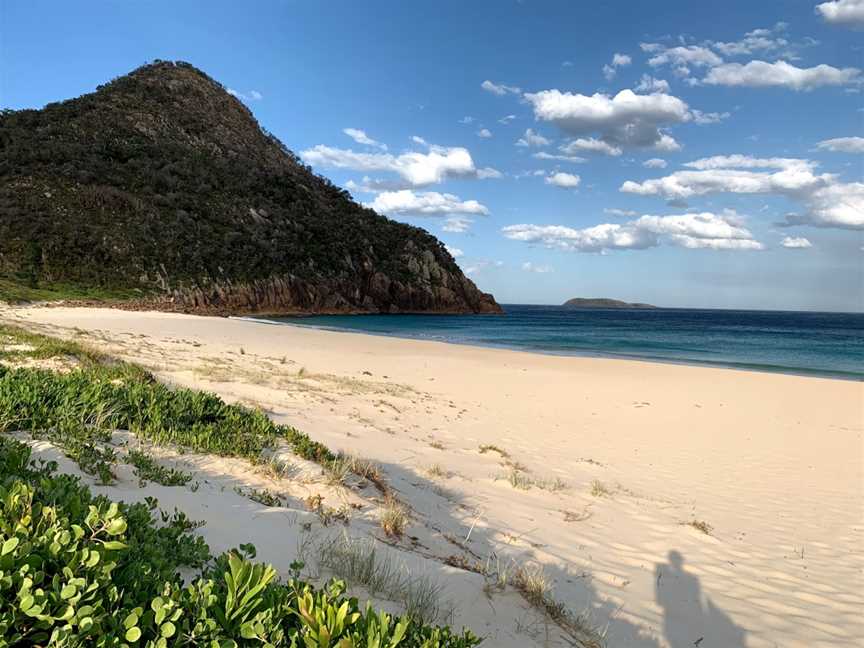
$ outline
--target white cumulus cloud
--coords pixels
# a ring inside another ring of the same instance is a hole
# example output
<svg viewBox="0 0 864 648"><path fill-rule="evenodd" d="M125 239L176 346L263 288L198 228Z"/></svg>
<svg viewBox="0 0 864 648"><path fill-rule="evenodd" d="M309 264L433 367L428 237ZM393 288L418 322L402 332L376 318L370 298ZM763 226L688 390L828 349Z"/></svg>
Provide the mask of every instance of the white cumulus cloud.
<svg viewBox="0 0 864 648"><path fill-rule="evenodd" d="M857 80L861 70L850 67L840 69L824 64L808 68L800 68L782 60L771 63L759 60L754 60L745 64L735 63L726 63L710 69L702 82L709 85L759 87L783 87L798 91L809 91L822 86L835 86L846 85Z"/></svg>
<svg viewBox="0 0 864 648"><path fill-rule="evenodd" d="M399 190L402 184L401 181L390 181L374 179L368 176L364 176L360 182L350 180L345 184L346 188L355 193L359 192L368 193L378 193L382 191Z"/></svg>
<svg viewBox="0 0 864 648"><path fill-rule="evenodd" d="M656 54L648 60L648 64L653 67L668 65L675 67L689 66L698 67L707 67L719 65L724 61L716 53L705 47L693 45L689 46L679 46L668 48L656 43L641 43L640 46L644 51Z"/></svg>
<svg viewBox="0 0 864 648"><path fill-rule="evenodd" d="M517 224L501 228L504 236L511 239L567 251L590 252L602 252L621 249L644 249L656 247L663 242L672 245L692 249L741 250L761 250L765 247L754 239L750 231L739 225L740 217L733 212L719 214L705 213L664 216L646 215L625 223L605 223L581 229L558 225Z"/></svg>
<svg viewBox="0 0 864 648"><path fill-rule="evenodd" d="M452 178L484 178L497 177L501 174L493 169L477 169L469 151L461 147L443 147L432 145L427 153L409 152L397 156L387 153L363 153L321 145L300 152L301 159L313 166L348 169L369 172L392 172L398 174L408 186L418 187L439 183Z"/></svg>
<svg viewBox="0 0 864 648"><path fill-rule="evenodd" d="M695 170L677 171L667 176L638 182L625 181L619 191L646 196L657 196L673 200L682 200L697 196L718 193L747 194L772 194L786 197L803 205L806 212L786 214L786 225L808 225L846 229L864 229L864 182L843 183L830 173L816 174L814 161L791 158L755 158L740 154L705 158L683 165Z"/></svg>
<svg viewBox="0 0 864 648"><path fill-rule="evenodd" d="M455 259L460 258L464 256L464 252L460 248L452 247L448 245L445 245L445 248L450 255Z"/></svg>
<svg viewBox="0 0 864 648"><path fill-rule="evenodd" d="M618 67L623 67L628 66L633 62L629 55L619 53L615 53L610 64L607 64L602 67L604 76L608 80L612 80L616 75Z"/></svg>
<svg viewBox="0 0 864 648"><path fill-rule="evenodd" d="M525 147L536 147L545 146L550 144L550 140L537 133L530 128L528 128L520 139L516 141L516 146Z"/></svg>
<svg viewBox="0 0 864 648"><path fill-rule="evenodd" d="M806 212L802 214L786 214L786 225L809 225L822 228L834 228L858 230L864 229L864 183L859 182L845 183L838 182L818 189L807 196L804 203L807 208Z"/></svg>
<svg viewBox="0 0 864 648"><path fill-rule="evenodd" d="M637 216L639 212L632 210L625 210L618 208L604 208L604 213L614 216L619 217L626 217L631 218Z"/></svg>
<svg viewBox="0 0 864 648"><path fill-rule="evenodd" d="M671 235L672 242L680 247L691 249L737 250L764 250L764 245L755 240L747 239L699 238L686 235Z"/></svg>
<svg viewBox="0 0 864 648"><path fill-rule="evenodd" d="M668 164L666 160L659 158L653 158L643 161L642 166L646 168L659 169L666 168Z"/></svg>
<svg viewBox="0 0 864 648"><path fill-rule="evenodd" d="M786 33L788 24L781 22L776 24L771 28L758 28L745 33L743 37L736 41L727 42L719 41L709 41L705 44L727 57L742 56L760 54L772 54L780 58L797 58L797 50L818 44L814 39L808 37L799 43L790 41Z"/></svg>
<svg viewBox="0 0 864 648"><path fill-rule="evenodd" d="M793 169L798 168L808 170L814 168L815 164L808 160L793 158L756 158L751 156L739 154L713 156L696 160L682 165L687 167L702 170L729 168L760 168Z"/></svg>
<svg viewBox="0 0 864 648"><path fill-rule="evenodd" d="M641 95L627 89L621 91L614 96L598 93L590 96L551 89L523 95L532 104L536 119L553 123L566 133L576 136L598 133L601 139L612 146L652 147L673 151L678 145L668 134L661 132L663 127L691 119L687 104L677 97L660 93Z"/></svg>
<svg viewBox="0 0 864 648"><path fill-rule="evenodd" d="M493 83L492 81L486 80L480 85L482 89L496 95L501 96L508 94L520 94L521 90L519 87Z"/></svg>
<svg viewBox="0 0 864 648"><path fill-rule="evenodd" d="M792 249L804 249L812 247L812 243L806 238L802 237L790 237L786 236L781 242L782 247Z"/></svg>
<svg viewBox="0 0 864 648"><path fill-rule="evenodd" d="M540 273L548 273L553 272L553 268L548 265L538 265L533 263L529 261L530 262L524 262L521 267L523 271L529 272Z"/></svg>
<svg viewBox="0 0 864 648"><path fill-rule="evenodd" d="M856 83L860 71L852 67L840 69L823 64L808 68L797 67L789 62L800 58L798 51L820 43L809 36L798 42L790 41L786 34L787 23L779 22L771 28L752 29L737 41L704 41L698 44L683 44L671 47L658 43L640 43L641 50L652 55L647 64L655 68L668 66L675 76L679 77L692 86L701 84L731 86L764 87L786 87L796 90L810 90L823 86ZM753 60L745 63L729 62L723 57L756 56L772 56L773 61ZM692 68L702 68L706 70L705 75L701 80L691 75ZM636 89L646 90L651 88L649 76ZM712 123L699 121L698 114L694 114L697 123Z"/></svg>
<svg viewBox="0 0 864 648"><path fill-rule="evenodd" d="M588 152L599 153L611 156L619 156L623 153L620 146L613 145L603 140L592 137L587 138L577 138L569 141L559 147L559 150L566 155L572 155L578 152Z"/></svg>
<svg viewBox="0 0 864 648"><path fill-rule="evenodd" d="M697 110L692 110L691 113L693 121L698 124L710 124L717 123L729 117L731 113L727 112L712 112L708 113Z"/></svg>
<svg viewBox="0 0 864 648"><path fill-rule="evenodd" d="M562 188L570 189L578 187L581 181L580 175L571 174L563 172L557 172L545 178L545 183Z"/></svg>
<svg viewBox="0 0 864 648"><path fill-rule="evenodd" d="M582 229L576 229L559 225L516 224L502 228L503 235L510 239L567 251L598 252L614 249L642 249L657 246L656 237L642 233L619 224L602 224Z"/></svg>
<svg viewBox="0 0 864 648"><path fill-rule="evenodd" d="M442 227L442 231L450 233L463 233L469 230L471 225L475 221L467 216L458 216L454 215L446 218Z"/></svg>
<svg viewBox="0 0 864 648"><path fill-rule="evenodd" d="M864 138L860 137L841 137L822 141L817 144L817 149L833 152L852 153L864 153Z"/></svg>
<svg viewBox="0 0 864 648"><path fill-rule="evenodd" d="M513 174L513 177L518 180L527 177L544 177L548 174L545 170L541 169L536 169L534 170L527 170L519 172Z"/></svg>
<svg viewBox="0 0 864 648"><path fill-rule="evenodd" d="M543 160L549 160L562 161L574 163L583 163L587 161L587 159L580 156L561 154L550 154L550 153L542 151L532 154L532 157Z"/></svg>
<svg viewBox="0 0 864 648"><path fill-rule="evenodd" d="M243 93L235 90L231 88L227 88L227 93L235 97L244 101L259 101L263 99L263 94L256 90L251 90L247 93Z"/></svg>
<svg viewBox="0 0 864 648"><path fill-rule="evenodd" d="M634 89L639 92L658 93L668 93L670 90L670 85L665 79L659 79L647 74L643 74L639 82Z"/></svg>
<svg viewBox="0 0 864 648"><path fill-rule="evenodd" d="M692 197L715 193L768 194L772 193L785 195L804 194L828 185L832 178L826 174L818 176L808 170L800 169L787 169L769 172L729 168L715 168L717 169L690 171L677 171L665 177L646 180L642 182L625 181L620 188L622 192L648 196L654 195L674 200L684 200Z"/></svg>
<svg viewBox="0 0 864 648"><path fill-rule="evenodd" d="M860 29L864 27L864 0L833 0L835 1L826 2L819 4L815 7L816 12L821 15L826 22L832 24Z"/></svg>
<svg viewBox="0 0 864 648"><path fill-rule="evenodd" d="M356 142L364 145L376 147L386 151L388 146L373 139L366 134L364 130L352 128L346 128L342 131Z"/></svg>
<svg viewBox="0 0 864 648"><path fill-rule="evenodd" d="M490 130L486 128L482 128L476 133L478 137L483 138L491 138L492 134Z"/></svg>
<svg viewBox="0 0 864 648"><path fill-rule="evenodd" d="M709 212L664 216L644 215L632 222L632 226L656 234L663 234L688 237L695 239L723 239L746 240L752 239L751 232L739 225L740 217L734 212L719 215Z"/></svg>
<svg viewBox="0 0 864 648"><path fill-rule="evenodd" d="M479 179L498 179L503 177L502 173L496 169L491 167L485 167L477 170L476 177Z"/></svg>
<svg viewBox="0 0 864 648"><path fill-rule="evenodd" d="M413 192L411 189L378 193L373 202L365 205L383 214L394 215L440 216L459 214L478 215L484 216L489 214L489 210L476 200L470 200L462 201L459 197L452 194L435 192Z"/></svg>

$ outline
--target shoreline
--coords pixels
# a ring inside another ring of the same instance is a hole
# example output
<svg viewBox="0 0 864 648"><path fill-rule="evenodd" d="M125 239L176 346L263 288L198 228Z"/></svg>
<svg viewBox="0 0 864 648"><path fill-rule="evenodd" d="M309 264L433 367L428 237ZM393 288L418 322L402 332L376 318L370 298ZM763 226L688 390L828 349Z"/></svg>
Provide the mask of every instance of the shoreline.
<svg viewBox="0 0 864 648"><path fill-rule="evenodd" d="M511 345L440 339L436 339L367 330L348 329L331 326L276 320L266 317L240 315L226 317L230 319L280 326L291 326L327 332L353 334L419 342L429 342L448 345L558 357L609 360L736 371L762 374L781 375L852 382L864 382L864 373L843 372L815 369L790 368L780 365L763 365L726 362L716 362L633 355L621 353L594 351L576 351L572 352L520 347ZM284 316L303 320L304 316L293 316Z"/></svg>
<svg viewBox="0 0 864 648"><path fill-rule="evenodd" d="M454 625L471 627L492 646L514 648L566 647L553 626L510 590L488 589L489 581L464 566L493 563L542 566L555 597L577 613L587 612L595 627L608 627L607 644L622 648L667 648L705 638L706 644L742 648L855 646L862 633L864 536L864 456L864 384L853 381L618 359L559 356L246 320L161 313L61 308L0 309L0 322L85 343L149 369L163 382L213 392L225 399L263 410L274 422L292 425L333 450L351 453L373 461L412 513L405 540L396 548L416 572L436 577L455 607ZM211 509L191 508L195 516L216 520L203 528L216 546L234 546L239 531L258 546L261 559L285 566L295 557L290 533L273 510L226 499L214 486ZM372 510L367 503L346 529L370 539ZM303 482L285 484L298 502L306 497ZM198 506L195 493L176 499L179 506ZM693 609L693 601L711 599L707 609ZM339 496L326 493L328 506L340 506ZM298 519L316 521L298 508Z"/></svg>

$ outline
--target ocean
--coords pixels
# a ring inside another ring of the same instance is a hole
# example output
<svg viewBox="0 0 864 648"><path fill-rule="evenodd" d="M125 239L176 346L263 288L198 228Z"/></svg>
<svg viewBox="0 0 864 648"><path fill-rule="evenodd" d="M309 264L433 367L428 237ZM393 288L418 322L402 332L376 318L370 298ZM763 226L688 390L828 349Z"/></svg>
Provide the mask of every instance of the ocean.
<svg viewBox="0 0 864 648"><path fill-rule="evenodd" d="M624 358L864 380L864 314L804 312L674 309L639 310L635 309L566 309L559 306L503 305L505 313L500 315L338 315L280 318L272 318L267 321L335 330L563 355Z"/></svg>

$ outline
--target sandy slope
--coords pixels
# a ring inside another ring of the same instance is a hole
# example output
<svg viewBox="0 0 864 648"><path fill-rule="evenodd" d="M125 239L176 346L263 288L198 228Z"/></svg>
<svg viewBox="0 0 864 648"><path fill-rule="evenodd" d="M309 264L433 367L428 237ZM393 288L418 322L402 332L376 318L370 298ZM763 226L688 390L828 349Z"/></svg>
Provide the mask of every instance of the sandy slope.
<svg viewBox="0 0 864 648"><path fill-rule="evenodd" d="M488 646L569 645L555 629L512 591L484 593L482 576L442 564L449 555L485 563L488 556L541 563L554 582L556 598L608 628L609 646L732 648L739 646L858 646L864 634L864 385L854 382L614 360L555 357L306 329L239 320L87 309L32 309L0 310L0 319L96 343L103 349L149 366L166 380L216 391L227 399L255 403L335 449L345 449L377 461L415 513L410 536L395 552L412 571L439 578L454 609L453 620L489 637ZM311 514L272 509L252 503L216 485L213 492L162 488L159 497L211 522L202 531L217 550L249 538L259 546L261 556L284 571L296 555L300 523ZM486 444L495 444L537 480L564 480L565 490L517 489L500 477L509 471L496 451L478 452ZM241 469L203 463L200 470L216 470L210 480L252 478ZM360 537L379 535L369 515L361 512L347 529ZM122 497L139 500L144 494L129 480ZM684 523L696 520L711 525L710 536ZM436 464L443 477L427 473Z"/></svg>

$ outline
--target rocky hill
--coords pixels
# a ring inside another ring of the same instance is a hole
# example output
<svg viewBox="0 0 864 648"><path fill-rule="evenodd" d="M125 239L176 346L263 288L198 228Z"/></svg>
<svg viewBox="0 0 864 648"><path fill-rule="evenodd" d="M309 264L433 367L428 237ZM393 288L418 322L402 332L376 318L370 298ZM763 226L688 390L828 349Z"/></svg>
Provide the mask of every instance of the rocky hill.
<svg viewBox="0 0 864 648"><path fill-rule="evenodd" d="M98 88L96 92L36 110L4 111L0 117L0 280L38 287L68 285L77 291L133 295L133 305L203 313L385 312L499 312L497 302L467 279L441 243L424 230L392 221L354 202L348 193L315 174L273 136L262 130L246 107L209 76L187 63L155 62Z"/></svg>
<svg viewBox="0 0 864 648"><path fill-rule="evenodd" d="M642 303L633 303L607 298L573 298L566 301L562 306L569 308L584 308L607 309L655 309L659 307L650 304Z"/></svg>

